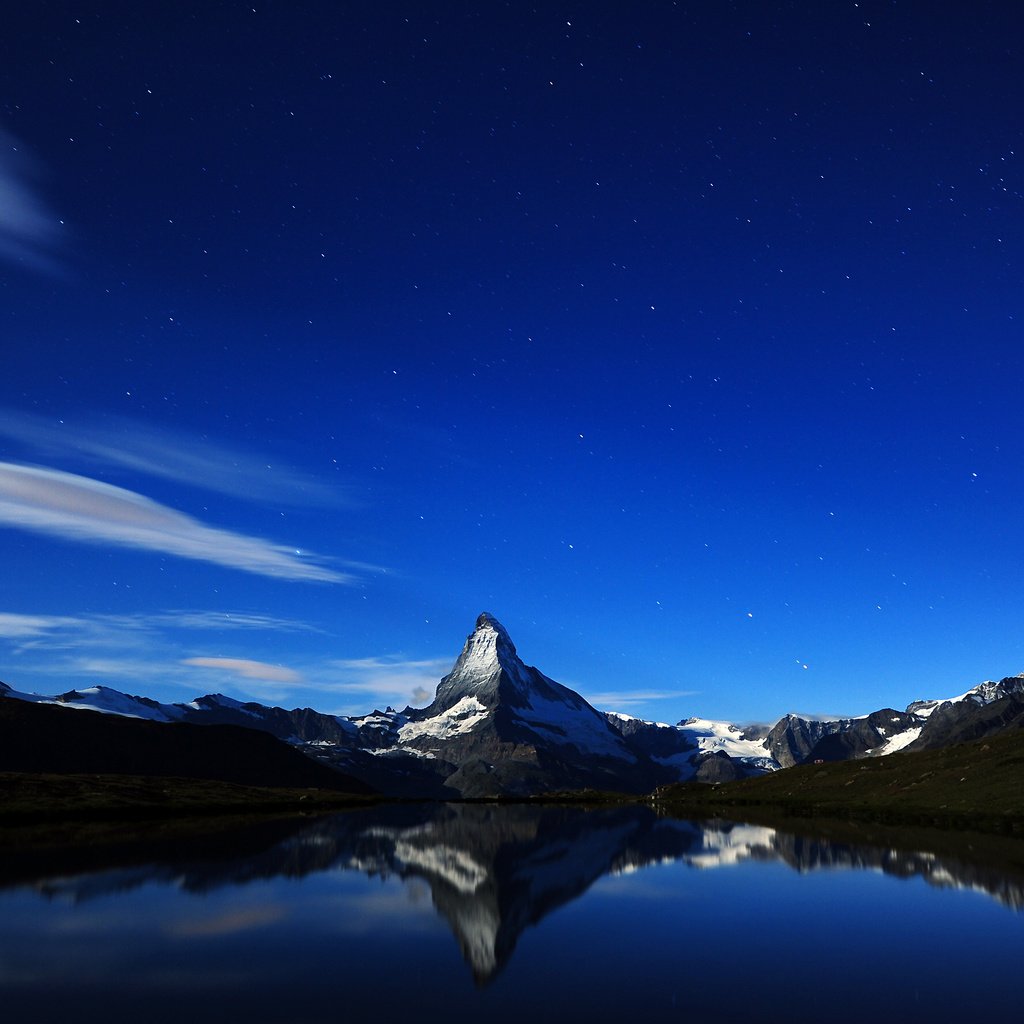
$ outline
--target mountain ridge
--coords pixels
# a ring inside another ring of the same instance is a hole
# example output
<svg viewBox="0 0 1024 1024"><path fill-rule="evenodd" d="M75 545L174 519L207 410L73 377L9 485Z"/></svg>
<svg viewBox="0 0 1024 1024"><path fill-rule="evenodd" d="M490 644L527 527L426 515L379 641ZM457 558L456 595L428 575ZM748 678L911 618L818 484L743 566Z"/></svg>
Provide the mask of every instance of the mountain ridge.
<svg viewBox="0 0 1024 1024"><path fill-rule="evenodd" d="M600 712L579 694L523 662L507 630L491 613L481 612L450 672L439 681L432 702L424 708L387 709L353 717L330 715L310 708L282 709L211 693L186 703L166 704L101 686L73 690L51 697L21 693L0 682L0 697L170 724L239 726L268 733L320 763L387 795L441 798L519 796L577 788L648 792L661 785L682 781L727 782L808 762L847 760L936 747L1024 725L1024 675L985 682L952 699L914 701L903 711L887 708L854 718L818 719L788 713L772 725L743 729L733 724L692 717L673 725L650 722L618 712Z"/></svg>

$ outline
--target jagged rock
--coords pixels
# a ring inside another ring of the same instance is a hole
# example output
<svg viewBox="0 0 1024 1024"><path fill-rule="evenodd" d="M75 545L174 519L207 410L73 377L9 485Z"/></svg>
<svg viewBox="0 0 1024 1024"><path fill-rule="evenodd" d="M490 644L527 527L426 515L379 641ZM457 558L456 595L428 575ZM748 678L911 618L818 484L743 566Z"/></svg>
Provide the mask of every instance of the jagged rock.
<svg viewBox="0 0 1024 1024"><path fill-rule="evenodd" d="M814 745L804 758L804 762L847 760L870 755L886 745L893 736L902 734L909 730L920 727L920 721L916 716L891 709L882 709L862 718L842 720L840 730L827 734Z"/></svg>
<svg viewBox="0 0 1024 1024"><path fill-rule="evenodd" d="M824 737L841 730L848 720L824 720L804 718L793 714L787 714L769 731L766 741L770 753L784 769L803 762L817 743Z"/></svg>
<svg viewBox="0 0 1024 1024"><path fill-rule="evenodd" d="M740 764L721 751L714 751L699 756L694 780L707 783L716 783L733 781L743 778L748 774Z"/></svg>
<svg viewBox="0 0 1024 1024"><path fill-rule="evenodd" d="M1024 694L1011 692L986 704L979 705L972 702L966 707L951 703L942 704L935 709L922 729L918 739L906 747L908 751L932 749L989 737L1011 728L1024 728Z"/></svg>

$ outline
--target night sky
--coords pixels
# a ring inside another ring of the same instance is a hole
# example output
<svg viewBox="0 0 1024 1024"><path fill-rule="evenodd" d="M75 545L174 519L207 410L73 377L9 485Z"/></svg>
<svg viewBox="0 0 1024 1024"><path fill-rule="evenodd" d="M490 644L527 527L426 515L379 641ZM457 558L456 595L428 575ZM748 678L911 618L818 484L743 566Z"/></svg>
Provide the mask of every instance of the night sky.
<svg viewBox="0 0 1024 1024"><path fill-rule="evenodd" d="M48 694L99 683L172 701L210 692L347 714L427 701L483 609L503 621L525 660L604 707L671 722L694 715L746 721L800 713L860 714L1024 671L1024 530L1022 118L1024 14L1017 3L850 2L438 3L37 2L6 11L0 52L0 680Z"/></svg>

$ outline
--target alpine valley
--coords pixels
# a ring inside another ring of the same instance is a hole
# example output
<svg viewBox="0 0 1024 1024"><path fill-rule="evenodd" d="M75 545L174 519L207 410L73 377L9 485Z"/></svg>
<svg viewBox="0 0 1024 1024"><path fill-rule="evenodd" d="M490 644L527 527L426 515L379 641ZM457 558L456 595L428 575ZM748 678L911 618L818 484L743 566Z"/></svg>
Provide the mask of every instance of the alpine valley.
<svg viewBox="0 0 1024 1024"><path fill-rule="evenodd" d="M506 629L490 614L482 613L452 669L438 684L433 702L425 708L386 709L358 717L333 716L307 708L290 711L211 694L184 704L167 704L100 686L50 696L22 693L0 682L0 739L0 771L115 772L224 778L266 785L315 785L395 796L443 799L523 796L582 789L640 793L677 781L723 782L779 770L807 762L849 760L952 745L1024 726L1024 675L981 684L954 698L916 701L902 711L885 708L860 717L828 720L787 715L771 726L745 727L692 717L673 726L595 709L582 696L523 663Z"/></svg>

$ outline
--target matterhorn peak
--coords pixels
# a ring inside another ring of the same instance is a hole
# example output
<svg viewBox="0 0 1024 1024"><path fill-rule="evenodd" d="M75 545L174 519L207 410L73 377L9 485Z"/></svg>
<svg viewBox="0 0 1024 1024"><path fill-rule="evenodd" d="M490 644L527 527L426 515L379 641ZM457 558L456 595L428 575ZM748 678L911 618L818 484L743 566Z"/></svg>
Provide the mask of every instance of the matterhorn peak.
<svg viewBox="0 0 1024 1024"><path fill-rule="evenodd" d="M433 703L427 711L434 713L445 710L469 695L481 700L486 706L493 707L498 701L498 688L503 678L517 685L522 680L525 669L518 657L515 646L502 624L491 613L483 612L477 617L475 625L450 673L441 680Z"/></svg>
<svg viewBox="0 0 1024 1024"><path fill-rule="evenodd" d="M493 615L485 611L477 617L474 633L467 639L471 642L477 634L483 633L482 642L489 646L494 643L495 647L499 640L510 650L511 654L516 655L516 648L507 631ZM492 633L495 635L493 639L486 634Z"/></svg>
<svg viewBox="0 0 1024 1024"><path fill-rule="evenodd" d="M468 637L462 652L453 669L452 675L466 676L471 675L477 678L489 677L518 662L518 658L515 646L506 630L494 616L483 611L477 618L474 631Z"/></svg>

